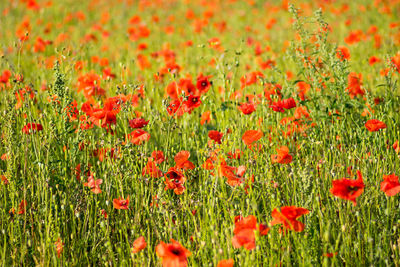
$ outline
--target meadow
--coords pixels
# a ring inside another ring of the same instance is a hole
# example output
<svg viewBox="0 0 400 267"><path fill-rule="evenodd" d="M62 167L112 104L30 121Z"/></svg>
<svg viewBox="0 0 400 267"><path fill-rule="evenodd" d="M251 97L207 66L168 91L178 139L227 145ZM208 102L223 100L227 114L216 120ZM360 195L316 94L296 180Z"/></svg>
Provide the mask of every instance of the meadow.
<svg viewBox="0 0 400 267"><path fill-rule="evenodd" d="M270 1L245 0L1 0L0 5L0 207L0 266L321 266L400 266L400 261L400 0L394 0L317 0Z"/></svg>

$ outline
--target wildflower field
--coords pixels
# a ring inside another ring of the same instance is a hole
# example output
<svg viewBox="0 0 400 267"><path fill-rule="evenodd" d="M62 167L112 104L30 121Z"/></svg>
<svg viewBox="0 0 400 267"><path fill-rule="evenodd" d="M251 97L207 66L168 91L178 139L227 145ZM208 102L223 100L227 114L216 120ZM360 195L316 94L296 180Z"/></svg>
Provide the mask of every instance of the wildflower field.
<svg viewBox="0 0 400 267"><path fill-rule="evenodd" d="M310 1L263 0L0 0L0 266L360 266L400 266L400 0L326 0Z"/></svg>

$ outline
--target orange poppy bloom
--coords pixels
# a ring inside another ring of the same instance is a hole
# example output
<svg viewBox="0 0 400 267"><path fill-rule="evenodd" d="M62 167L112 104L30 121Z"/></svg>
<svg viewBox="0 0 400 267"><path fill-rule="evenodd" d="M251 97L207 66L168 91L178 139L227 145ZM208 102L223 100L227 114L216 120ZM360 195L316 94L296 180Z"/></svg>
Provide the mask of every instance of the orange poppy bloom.
<svg viewBox="0 0 400 267"><path fill-rule="evenodd" d="M399 51L396 55L391 58L391 62L394 66L396 71L400 73L400 53Z"/></svg>
<svg viewBox="0 0 400 267"><path fill-rule="evenodd" d="M191 254L191 252L184 247L178 242L173 239L170 239L170 243L167 244L162 241L156 246L156 252L159 257L162 258L162 263L163 267L186 267L187 265L187 259Z"/></svg>
<svg viewBox="0 0 400 267"><path fill-rule="evenodd" d="M59 259L63 251L64 245L64 244L61 239L60 236L55 243L56 250L57 254L57 256Z"/></svg>
<svg viewBox="0 0 400 267"><path fill-rule="evenodd" d="M165 89L167 95L174 100L178 99L180 94L177 82L174 81L167 85L167 87Z"/></svg>
<svg viewBox="0 0 400 267"><path fill-rule="evenodd" d="M121 209L125 210L129 208L128 205L129 207L129 196L125 199L121 198L115 199L113 199L113 207L116 209Z"/></svg>
<svg viewBox="0 0 400 267"><path fill-rule="evenodd" d="M85 74L78 77L78 81L77 85L78 89L78 92L83 91L84 95L86 99L90 99L92 96L96 96L97 95L101 96L105 95L106 91L100 87L100 83L101 79L99 75L95 74L94 72L90 72L90 73Z"/></svg>
<svg viewBox="0 0 400 267"><path fill-rule="evenodd" d="M225 260L220 260L217 265L217 267L233 267L234 265L234 260L232 259L223 259Z"/></svg>
<svg viewBox="0 0 400 267"><path fill-rule="evenodd" d="M309 210L304 208L293 206L286 206L279 209L281 210L275 209L272 212L273 222L272 220L271 225L282 224L283 228L287 230L293 230L297 232L302 232L304 229L304 224L298 221L297 222L297 218L302 217L301 216L309 213Z"/></svg>
<svg viewBox="0 0 400 267"><path fill-rule="evenodd" d="M88 178L88 182L84 183L84 186L86 186L90 188L93 193L98 194L102 192L99 186L103 182L102 179L94 179L93 176L89 176Z"/></svg>
<svg viewBox="0 0 400 267"><path fill-rule="evenodd" d="M211 111L206 111L202 114L200 124L203 125L207 122L208 123L210 123L211 119Z"/></svg>
<svg viewBox="0 0 400 267"><path fill-rule="evenodd" d="M350 52L348 48L344 46L340 46L337 48L337 52L336 54L337 58L339 58L342 62L344 59L349 60L350 58Z"/></svg>
<svg viewBox="0 0 400 267"><path fill-rule="evenodd" d="M334 196L347 200L351 201L355 206L356 204L356 198L360 196L363 192L365 185L364 186L363 178L361 172L357 170L357 175L358 179L357 180L353 180L345 178L339 179L341 180L336 180L332 181L332 186L333 186L330 191Z"/></svg>
<svg viewBox="0 0 400 267"><path fill-rule="evenodd" d="M283 146L281 147L276 149L276 150L278 154L272 155L271 154L271 159L273 163L287 164L291 163L293 158L292 155L289 154L289 150L287 146Z"/></svg>
<svg viewBox="0 0 400 267"><path fill-rule="evenodd" d="M4 184L5 185L9 184L9 182L7 178L3 175L0 175L0 178L1 180Z"/></svg>
<svg viewBox="0 0 400 267"><path fill-rule="evenodd" d="M259 130L247 130L242 137L242 139L247 146L250 147L253 143L257 141L263 137L263 132Z"/></svg>
<svg viewBox="0 0 400 267"><path fill-rule="evenodd" d="M362 88L362 77L361 73L359 74L353 72L348 75L348 85L346 89L348 92L351 98L357 97L358 95L362 96L366 93L365 92Z"/></svg>
<svg viewBox="0 0 400 267"><path fill-rule="evenodd" d="M386 124L383 122L376 119L370 119L372 120L368 120L365 124L365 128L366 127L368 131L372 132L379 131L379 130L387 128Z"/></svg>
<svg viewBox="0 0 400 267"><path fill-rule="evenodd" d="M394 148L395 152L399 154L400 152L400 147L399 142L397 139L393 145L393 150Z"/></svg>
<svg viewBox="0 0 400 267"><path fill-rule="evenodd" d="M382 182L381 183L381 190L388 196L393 196L399 193L400 192L400 188L399 177L394 174L390 174L392 175L384 175L383 177L384 181Z"/></svg>
<svg viewBox="0 0 400 267"><path fill-rule="evenodd" d="M140 237L136 239L133 243L132 248L132 253L137 253L146 248L147 244L143 236L140 236Z"/></svg>
<svg viewBox="0 0 400 267"><path fill-rule="evenodd" d="M248 73L241 77L240 79L241 85L241 89L245 88L245 87L256 83L259 78L263 78L264 76L260 71L256 71L254 72Z"/></svg>
<svg viewBox="0 0 400 267"><path fill-rule="evenodd" d="M306 97L307 92L309 91L311 87L310 84L307 83L303 81L301 81L296 84L298 93L301 100L304 101Z"/></svg>

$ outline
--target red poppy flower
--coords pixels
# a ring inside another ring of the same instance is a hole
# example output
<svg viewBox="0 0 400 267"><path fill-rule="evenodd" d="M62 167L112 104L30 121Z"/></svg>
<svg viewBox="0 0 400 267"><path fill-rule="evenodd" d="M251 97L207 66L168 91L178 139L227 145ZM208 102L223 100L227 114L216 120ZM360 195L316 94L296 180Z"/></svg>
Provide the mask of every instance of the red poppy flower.
<svg viewBox="0 0 400 267"><path fill-rule="evenodd" d="M332 252L328 253L323 253L323 256L329 258L331 258L337 255L339 253L337 252Z"/></svg>
<svg viewBox="0 0 400 267"><path fill-rule="evenodd" d="M116 78L116 74L112 73L112 69L109 67L107 67L103 69L103 79L105 80L109 78L109 79L113 79Z"/></svg>
<svg viewBox="0 0 400 267"><path fill-rule="evenodd" d="M357 175L358 179L357 180L353 180L345 178L339 179L341 180L336 180L332 181L332 186L333 186L330 191L334 196L347 200L351 201L355 206L356 204L356 198L360 196L363 192L365 186L364 184L362 175L360 171L357 171Z"/></svg>
<svg viewBox="0 0 400 267"><path fill-rule="evenodd" d="M190 152L188 151L180 151L175 155L174 160L176 164L176 168L181 169L194 169L195 167L193 163L188 160L188 159L190 156Z"/></svg>
<svg viewBox="0 0 400 267"><path fill-rule="evenodd" d="M184 184L186 180L186 179L182 173L176 168L172 166L164 176L165 178L164 184L166 185L165 190L173 189L175 193L175 194L179 195L183 193L185 189Z"/></svg>
<svg viewBox="0 0 400 267"><path fill-rule="evenodd" d="M273 104L269 107L271 107L273 111L278 112L284 112L284 110L282 106L281 107L281 103L280 101L278 102L271 103Z"/></svg>
<svg viewBox="0 0 400 267"><path fill-rule="evenodd" d="M165 243L161 241L156 247L156 251L157 255L158 256L162 258L162 263L163 267L186 267L187 265L187 259L191 254L191 252L184 247L178 242L173 239L169 239L171 243Z"/></svg>
<svg viewBox="0 0 400 267"><path fill-rule="evenodd" d="M394 174L390 174L392 175L384 175L383 177L384 181L382 182L381 183L381 190L388 196L393 196L399 193L400 192L400 188L399 177Z"/></svg>
<svg viewBox="0 0 400 267"><path fill-rule="evenodd" d="M0 77L0 83L2 83L7 84L9 80L12 75L11 71L9 70L4 70L1 76Z"/></svg>
<svg viewBox="0 0 400 267"><path fill-rule="evenodd" d="M105 216L104 217L105 220L106 218L107 220L108 216L107 212L103 209L100 210L101 215Z"/></svg>
<svg viewBox="0 0 400 267"><path fill-rule="evenodd" d="M373 65L381 61L381 59L375 56L371 56L369 59L369 65Z"/></svg>
<svg viewBox="0 0 400 267"><path fill-rule="evenodd" d="M197 78L196 87L202 95L208 91L212 84L209 80L212 77L210 76L203 76L203 74L200 74Z"/></svg>
<svg viewBox="0 0 400 267"><path fill-rule="evenodd" d="M181 100L180 99L176 99L169 104L167 108L167 111L170 116L174 115L178 116L178 117L183 115L185 113L184 106Z"/></svg>
<svg viewBox="0 0 400 267"><path fill-rule="evenodd" d="M131 128L137 129L138 128L142 128L146 126L149 122L149 120L146 121L145 119L141 118L134 118L136 119L129 120L129 124Z"/></svg>
<svg viewBox="0 0 400 267"><path fill-rule="evenodd" d="M129 196L125 199L121 198L115 199L113 199L113 207L116 209L121 209L125 210L129 208L128 205L129 207Z"/></svg>
<svg viewBox="0 0 400 267"><path fill-rule="evenodd" d="M117 113L106 109L100 109L93 112L90 117L90 121L91 121L98 126L104 128L109 128L111 124L116 124L116 117Z"/></svg>
<svg viewBox="0 0 400 267"><path fill-rule="evenodd" d="M147 132L141 129L137 129L127 135L127 140L128 140L132 143L136 145L140 145L144 142L148 141L150 138L150 134Z"/></svg>
<svg viewBox="0 0 400 267"><path fill-rule="evenodd" d="M387 128L386 124L383 122L376 119L370 119L372 120L368 120L365 124L365 128L366 127L368 131L372 132L379 131L379 130Z"/></svg>
<svg viewBox="0 0 400 267"><path fill-rule="evenodd" d="M251 72L246 74L240 78L241 85L241 89L245 88L245 87L256 83L259 78L263 78L265 76L259 71L254 71L256 72Z"/></svg>
<svg viewBox="0 0 400 267"><path fill-rule="evenodd" d="M43 126L41 124L37 123L29 123L22 128L22 132L25 134L30 134L38 131L42 131L43 130Z"/></svg>
<svg viewBox="0 0 400 267"><path fill-rule="evenodd" d="M24 214L25 212L25 211L27 204L26 200L22 200L19 205L18 214Z"/></svg>
<svg viewBox="0 0 400 267"><path fill-rule="evenodd" d="M243 152L239 149L234 150L236 151L228 152L228 158L231 159L240 159L243 154Z"/></svg>
<svg viewBox="0 0 400 267"><path fill-rule="evenodd" d="M210 132L209 130L208 137L216 142L216 143L221 144L222 136L223 138L223 133L219 132L220 131L211 130Z"/></svg>
<svg viewBox="0 0 400 267"><path fill-rule="evenodd" d="M164 155L162 151L153 151L151 155L151 156L156 164L161 164L165 159Z"/></svg>
<svg viewBox="0 0 400 267"><path fill-rule="evenodd" d="M193 110L201 105L201 103L200 96L189 95L187 100L182 103L184 110L190 114Z"/></svg>
<svg viewBox="0 0 400 267"><path fill-rule="evenodd" d="M101 79L100 76L92 72L79 76L77 85L78 89L78 92L83 91L84 95L86 99L90 99L92 97L97 95L101 96L105 95L106 91L100 87L100 83Z"/></svg>
<svg viewBox="0 0 400 267"><path fill-rule="evenodd" d="M238 108L243 114L248 115L253 113L256 109L255 105L253 104L255 103L242 103Z"/></svg>
<svg viewBox="0 0 400 267"><path fill-rule="evenodd" d="M292 98L287 98L289 99L284 99L281 101L282 105L283 108L286 109L290 109L296 107L296 103L294 99Z"/></svg>
<svg viewBox="0 0 400 267"><path fill-rule="evenodd" d="M101 109L96 108L92 108L91 106L86 103L82 106L82 110L89 116L91 121L98 126L104 128L108 130L111 124L116 124L117 115L121 109L121 104L127 101L129 99L123 95L118 95L120 96L113 97L106 99L104 103L104 107Z"/></svg>
<svg viewBox="0 0 400 267"><path fill-rule="evenodd" d="M136 239L133 243L132 248L132 253L137 253L146 248L147 244L143 236L140 236L140 237Z"/></svg>
<svg viewBox="0 0 400 267"><path fill-rule="evenodd" d="M277 112L284 112L285 109L290 109L296 107L296 103L294 99L292 98L287 98L289 99L284 99L280 101L276 102L273 102L271 106L272 109Z"/></svg>
<svg viewBox="0 0 400 267"><path fill-rule="evenodd" d="M291 162L292 162L293 156L289 154L289 150L287 146L283 146L281 147L276 149L276 150L278 153L279 154L271 155L271 159L273 163L288 164Z"/></svg>
<svg viewBox="0 0 400 267"><path fill-rule="evenodd" d="M242 166L238 168L230 166L227 165L225 159L221 158L218 167L218 175L221 177L226 177L227 179L227 183L231 186L236 186L240 185L243 181L244 180L242 177L246 169L244 166ZM207 168L211 169L215 167L214 166L211 160L209 159L211 162L205 162L205 164L203 164L203 168L207 169Z"/></svg>
<svg viewBox="0 0 400 267"><path fill-rule="evenodd" d="M234 236L232 239L232 244L235 248L239 248L243 246L245 249L250 250L254 249L256 247L255 242L255 232L258 228L260 235L266 235L270 229L263 224L257 225L257 221L256 216L250 215L244 218L240 216L235 216L235 223Z"/></svg>
<svg viewBox="0 0 400 267"><path fill-rule="evenodd" d="M196 86L192 83L192 79L190 78L181 78L179 81L178 85L180 90L185 92L185 95L197 95L197 90Z"/></svg>
<svg viewBox="0 0 400 267"><path fill-rule="evenodd" d="M86 186L90 188L93 193L98 194L102 192L99 186L103 182L102 179L94 179L93 176L89 176L88 178L88 182L84 183L84 186Z"/></svg>
<svg viewBox="0 0 400 267"><path fill-rule="evenodd" d="M350 45L360 42L362 38L366 37L365 36L362 30L353 30L355 31L351 31L348 36L344 39L347 44Z"/></svg>
<svg viewBox="0 0 400 267"><path fill-rule="evenodd" d="M273 222L272 220L271 225L282 224L282 228L289 230L293 230L297 232L302 232L304 229L304 224L298 221L297 222L297 218L302 217L301 216L309 213L309 210L308 210L304 208L293 206L285 206L280 209L280 212L277 208L272 211Z"/></svg>
<svg viewBox="0 0 400 267"><path fill-rule="evenodd" d="M163 176L163 174L161 170L160 171L156 164L152 159L149 159L149 160L146 165L142 170L142 176L148 175L153 178L158 178Z"/></svg>

